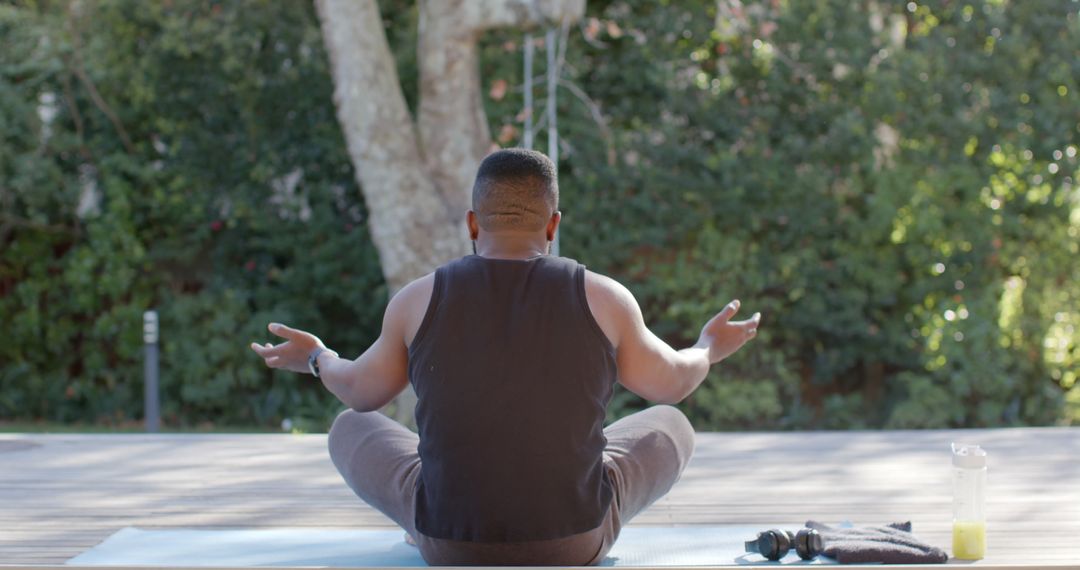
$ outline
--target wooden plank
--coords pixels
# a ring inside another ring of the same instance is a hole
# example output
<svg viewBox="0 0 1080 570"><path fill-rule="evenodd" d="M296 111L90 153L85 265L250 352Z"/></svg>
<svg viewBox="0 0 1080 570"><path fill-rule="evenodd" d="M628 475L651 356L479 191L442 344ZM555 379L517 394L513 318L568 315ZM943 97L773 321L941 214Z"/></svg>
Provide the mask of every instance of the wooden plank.
<svg viewBox="0 0 1080 570"><path fill-rule="evenodd" d="M692 462L673 491L634 519L632 525L800 524L808 519L862 523L912 520L917 536L948 548L951 539L950 441L981 443L991 453L988 487L988 557L979 567L1069 566L1080 559L1080 428L1022 428L1001 430L910 431L888 432L700 433ZM393 528L392 521L355 498L330 464L324 435L245 434L0 434L0 562L22 564L59 564L125 526L156 528L270 528L284 526L347 528Z"/></svg>
<svg viewBox="0 0 1080 570"><path fill-rule="evenodd" d="M1014 562L1007 564L985 564L981 563L977 565L980 570L1031 570L1032 567L1076 570L1080 565L1073 564L1051 565L1027 565ZM0 570L71 570L71 566L45 565L28 565L20 564L10 565L0 564ZM161 570L161 567L151 566L95 566L95 570ZM655 567L642 566L634 568L641 570L702 570L701 566L659 566ZM847 570L881 570L881 565L844 565L840 568ZM911 570L916 569L940 570L941 565L905 565L893 567ZM311 566L276 566L273 570L311 570ZM516 570L551 570L552 567L536 566L517 566ZM776 564L766 565L745 564L739 568L777 568ZM210 566L200 566L197 570L235 570L235 568ZM582 566L567 566L562 568L581 570L595 570L596 567ZM384 570L384 568L374 567L355 566L350 568L357 570ZM431 568L426 566L417 567L401 566L400 570L426 570Z"/></svg>

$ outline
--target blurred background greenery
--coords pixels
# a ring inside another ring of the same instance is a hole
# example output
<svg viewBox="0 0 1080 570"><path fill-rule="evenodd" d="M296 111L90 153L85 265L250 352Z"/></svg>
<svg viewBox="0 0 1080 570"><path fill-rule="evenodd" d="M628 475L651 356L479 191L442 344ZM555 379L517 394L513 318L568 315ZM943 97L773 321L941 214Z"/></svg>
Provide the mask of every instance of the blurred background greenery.
<svg viewBox="0 0 1080 570"><path fill-rule="evenodd" d="M681 404L698 429L926 428L1066 424L1080 423L1080 157L1080 3L1073 0L867 1L589 1L585 20L570 29L559 102L562 253L626 283L640 300L652 330L679 348L693 342L703 322L732 297L765 316L753 346L714 368L701 388ZM308 2L246 2L99 0L72 11L67 2L0 1L0 420L131 427L142 415L141 313L155 307L161 314L163 419L172 430L234 425L276 428L287 418L300 429L324 430L342 405L309 376L269 371L246 347L272 319L312 331L346 356L360 354L377 335L388 294L334 110L332 80L314 7ZM482 37L482 74L492 135L504 147L521 144L522 31L499 31ZM384 22L408 103L416 105L417 10L413 1L380 1ZM646 403L620 388L609 411L611 420L644 407Z"/></svg>

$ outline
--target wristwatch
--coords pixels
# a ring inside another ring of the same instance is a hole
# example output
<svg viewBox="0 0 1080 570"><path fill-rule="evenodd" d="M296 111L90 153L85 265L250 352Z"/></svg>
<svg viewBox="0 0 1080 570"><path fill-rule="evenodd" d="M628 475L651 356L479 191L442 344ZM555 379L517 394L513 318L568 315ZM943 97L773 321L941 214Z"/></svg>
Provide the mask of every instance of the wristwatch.
<svg viewBox="0 0 1080 570"><path fill-rule="evenodd" d="M322 352L327 351L334 355L336 358L337 353L322 346L320 346L311 351L308 360L308 367L313 376L319 379L320 373L317 358Z"/></svg>

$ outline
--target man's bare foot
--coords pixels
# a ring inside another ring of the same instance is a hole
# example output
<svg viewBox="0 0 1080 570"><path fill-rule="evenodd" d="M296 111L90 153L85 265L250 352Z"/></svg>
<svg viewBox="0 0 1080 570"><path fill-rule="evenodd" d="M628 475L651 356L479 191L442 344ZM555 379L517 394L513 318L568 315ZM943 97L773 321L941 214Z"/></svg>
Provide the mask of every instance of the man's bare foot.
<svg viewBox="0 0 1080 570"><path fill-rule="evenodd" d="M406 531L405 536L405 542L410 545L416 547L417 545L415 541L412 536L408 533Z"/></svg>

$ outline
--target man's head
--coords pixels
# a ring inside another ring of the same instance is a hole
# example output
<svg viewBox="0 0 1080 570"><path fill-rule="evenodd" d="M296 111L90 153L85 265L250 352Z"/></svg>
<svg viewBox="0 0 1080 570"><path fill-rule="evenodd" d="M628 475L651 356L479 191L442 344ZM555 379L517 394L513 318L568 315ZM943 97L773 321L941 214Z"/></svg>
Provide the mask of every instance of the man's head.
<svg viewBox="0 0 1080 570"><path fill-rule="evenodd" d="M551 225L552 234L557 223L558 187L555 166L547 156L535 151L518 148L498 150L486 157L479 167L473 188L470 222L470 232L475 240L477 230L494 233L542 233Z"/></svg>

